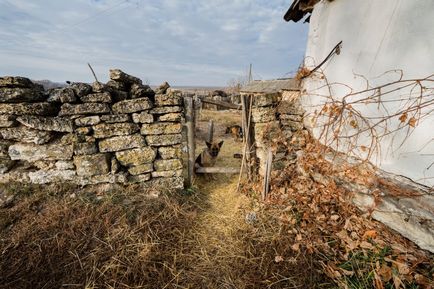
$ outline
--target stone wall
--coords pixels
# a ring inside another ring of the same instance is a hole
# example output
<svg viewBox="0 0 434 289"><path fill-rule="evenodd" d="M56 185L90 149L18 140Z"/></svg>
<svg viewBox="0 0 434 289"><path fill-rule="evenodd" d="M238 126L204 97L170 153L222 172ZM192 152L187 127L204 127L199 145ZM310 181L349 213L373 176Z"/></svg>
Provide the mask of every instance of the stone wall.
<svg viewBox="0 0 434 289"><path fill-rule="evenodd" d="M140 80L114 68L110 73L110 79L105 85L97 81L91 85L83 83L73 83L66 87L45 91L42 86L32 83L29 79L20 77L0 77L0 183L15 182L43 184L58 182L68 182L80 185L91 185L109 183L127 184L138 183L150 185L161 185L167 188L183 188L183 167L181 151L183 110L181 93L170 89L168 83L164 84L154 91Z"/></svg>

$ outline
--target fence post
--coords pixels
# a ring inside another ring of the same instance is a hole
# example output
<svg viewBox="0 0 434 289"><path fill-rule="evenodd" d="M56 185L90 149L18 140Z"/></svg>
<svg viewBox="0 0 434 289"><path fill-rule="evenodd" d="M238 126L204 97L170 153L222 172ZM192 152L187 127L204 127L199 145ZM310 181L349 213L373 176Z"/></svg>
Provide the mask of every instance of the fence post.
<svg viewBox="0 0 434 289"><path fill-rule="evenodd" d="M185 115L187 131L187 136L188 158L188 173L187 186L190 187L193 185L194 170L195 162L195 113L193 97L191 96L186 96L184 99L185 109L186 115Z"/></svg>
<svg viewBox="0 0 434 289"><path fill-rule="evenodd" d="M210 120L208 126L208 134L207 141L211 143L213 142L214 125L213 120Z"/></svg>
<svg viewBox="0 0 434 289"><path fill-rule="evenodd" d="M245 162L247 171L248 179L252 180L255 169L254 164L255 159L254 156L254 143L252 123L251 121L252 103L253 101L250 95L241 95L242 109L242 124L244 140L245 149L243 158L247 161Z"/></svg>

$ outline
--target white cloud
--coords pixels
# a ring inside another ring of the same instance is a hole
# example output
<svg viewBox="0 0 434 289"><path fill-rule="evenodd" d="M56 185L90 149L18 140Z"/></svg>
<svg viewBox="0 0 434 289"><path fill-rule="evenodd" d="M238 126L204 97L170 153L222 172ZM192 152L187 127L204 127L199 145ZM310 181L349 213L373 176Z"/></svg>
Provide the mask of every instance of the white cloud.
<svg viewBox="0 0 434 289"><path fill-rule="evenodd" d="M255 75L265 78L282 77L287 72L295 70L302 59L306 42L307 26L285 22L281 19L289 4L282 0L233 0L184 1L178 0L152 1L136 0L83 0L67 1L46 0L32 1L16 0L12 1L0 0L0 74L24 75L37 79L92 81L85 63L91 62L103 76L110 67L120 67L126 71L157 83L168 80L177 85L225 85L228 80L244 73L249 63L253 63Z"/></svg>

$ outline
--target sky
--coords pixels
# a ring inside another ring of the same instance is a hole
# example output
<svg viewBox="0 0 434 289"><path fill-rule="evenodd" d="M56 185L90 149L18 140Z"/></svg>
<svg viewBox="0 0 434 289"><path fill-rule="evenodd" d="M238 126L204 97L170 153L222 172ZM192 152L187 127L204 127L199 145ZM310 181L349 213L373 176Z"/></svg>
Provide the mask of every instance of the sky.
<svg viewBox="0 0 434 289"><path fill-rule="evenodd" d="M230 80L246 76L250 62L252 62L254 79L271 79L292 76L302 61L306 47L308 24L284 22L283 17L292 0L90 0L72 0L68 1L50 0L0 0L0 75L18 75L37 80L47 79L58 82L71 81L90 82L94 79L86 63L92 65L100 81L107 81L109 68L119 68L154 85L167 81L174 86L226 86Z"/></svg>

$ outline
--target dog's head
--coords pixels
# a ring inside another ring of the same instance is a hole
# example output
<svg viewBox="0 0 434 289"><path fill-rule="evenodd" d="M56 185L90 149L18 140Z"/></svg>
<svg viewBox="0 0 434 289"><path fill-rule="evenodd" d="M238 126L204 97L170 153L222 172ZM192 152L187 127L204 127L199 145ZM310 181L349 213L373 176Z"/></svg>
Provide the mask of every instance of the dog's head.
<svg viewBox="0 0 434 289"><path fill-rule="evenodd" d="M209 154L213 157L217 157L222 146L224 141L218 142L220 143L215 142L209 143L211 142L206 142L206 144L208 148Z"/></svg>

